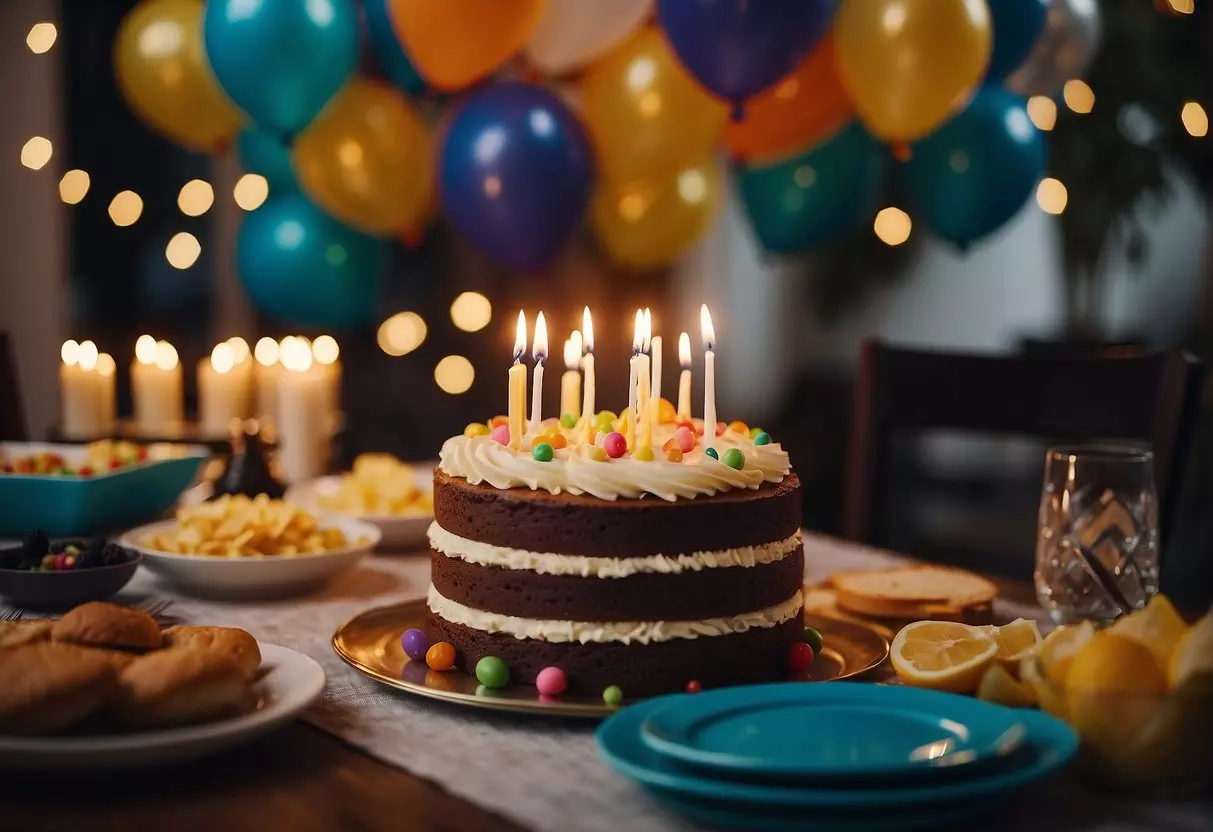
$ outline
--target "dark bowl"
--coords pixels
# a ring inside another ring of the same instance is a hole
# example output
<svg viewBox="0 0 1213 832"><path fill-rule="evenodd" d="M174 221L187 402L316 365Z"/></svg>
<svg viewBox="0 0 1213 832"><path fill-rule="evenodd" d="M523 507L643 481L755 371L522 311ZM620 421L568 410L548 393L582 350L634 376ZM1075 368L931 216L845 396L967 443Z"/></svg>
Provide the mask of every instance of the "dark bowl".
<svg viewBox="0 0 1213 832"><path fill-rule="evenodd" d="M131 579L137 570L142 559L142 553L129 550L127 560L119 564L82 569L40 572L0 568L0 596L13 606L39 610L66 610L85 602L106 599L120 591Z"/></svg>

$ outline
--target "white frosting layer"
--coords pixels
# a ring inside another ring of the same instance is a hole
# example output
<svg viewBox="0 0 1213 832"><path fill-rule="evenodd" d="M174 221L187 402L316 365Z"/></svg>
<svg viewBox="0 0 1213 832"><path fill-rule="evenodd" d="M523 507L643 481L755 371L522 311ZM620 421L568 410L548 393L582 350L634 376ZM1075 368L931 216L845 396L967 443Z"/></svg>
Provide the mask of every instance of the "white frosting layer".
<svg viewBox="0 0 1213 832"><path fill-rule="evenodd" d="M447 621L492 634L507 634L519 639L531 639L554 643L602 643L613 642L646 644L681 639L720 636L746 632L754 628L764 629L776 626L799 615L803 606L802 593L799 589L789 600L767 608L734 616L693 621L660 621L592 622L531 619L499 614L472 608L446 598L431 584L427 597L428 608L436 615Z"/></svg>
<svg viewBox="0 0 1213 832"><path fill-rule="evenodd" d="M554 459L543 463L532 458L529 441L516 451L485 436L454 436L442 444L439 468L448 475L465 478L471 485L485 482L499 489L522 487L553 493L589 494L602 499L636 498L648 493L668 501L710 495L733 488L758 489L763 482L780 482L790 471L789 457L779 444L757 445L747 436L730 430L710 442L721 456L732 447L743 451L745 463L739 471L707 455L702 441L679 462L664 460L660 445L674 433L665 425L654 436L655 460L641 461L628 456L603 462L591 460L587 445L575 444L555 451Z"/></svg>
<svg viewBox="0 0 1213 832"><path fill-rule="evenodd" d="M442 528L435 522L429 527L428 536L431 546L440 553L475 564L554 575L608 578L621 578L645 573L677 574L716 568L747 567L778 562L802 547L800 533L780 541L754 546L672 555L658 554L646 556L618 558L569 555L514 549L462 538Z"/></svg>

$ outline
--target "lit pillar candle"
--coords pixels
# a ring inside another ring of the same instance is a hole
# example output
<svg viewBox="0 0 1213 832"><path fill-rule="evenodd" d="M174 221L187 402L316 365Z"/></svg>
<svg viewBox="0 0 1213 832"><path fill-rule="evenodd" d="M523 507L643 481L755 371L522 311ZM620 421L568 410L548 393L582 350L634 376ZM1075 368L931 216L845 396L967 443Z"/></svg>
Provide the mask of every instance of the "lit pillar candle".
<svg viewBox="0 0 1213 832"><path fill-rule="evenodd" d="M513 353L514 361L508 373L508 408L507 412L510 447L516 450L520 449L522 437L525 431L526 413L526 387L527 383L526 368L521 359L525 355L526 336L526 324L525 313L520 310L516 330L516 336Z"/></svg>
<svg viewBox="0 0 1213 832"><path fill-rule="evenodd" d="M278 387L278 456L282 474L286 481L292 483L314 478L323 473L329 435L327 417L324 409L325 395L324 382L320 373L315 371L310 345L304 339L292 338L284 341L280 348L281 371Z"/></svg>
<svg viewBox="0 0 1213 832"><path fill-rule="evenodd" d="M651 336L650 351L652 365L651 378L651 405L649 415L650 431L655 430L660 420L661 385L663 340L660 336Z"/></svg>
<svg viewBox="0 0 1213 832"><path fill-rule="evenodd" d="M569 339L565 340L563 353L566 369L561 378L561 403L560 412L561 416L572 415L576 420L580 415L581 375L579 371L582 348L580 330L574 330Z"/></svg>
<svg viewBox="0 0 1213 832"><path fill-rule="evenodd" d="M267 418L274 422L277 418L277 389L281 367L279 363L280 349L279 343L272 338L262 337L256 344L254 349L255 411L255 415L261 419Z"/></svg>
<svg viewBox="0 0 1213 832"><path fill-rule="evenodd" d="M234 360L233 373L238 380L242 390L242 400L245 406L245 412L241 413L241 418L246 418L254 415L253 408L255 403L254 396L253 362L250 348L247 341L239 336L233 336L225 341L232 351Z"/></svg>
<svg viewBox="0 0 1213 832"><path fill-rule="evenodd" d="M169 435L178 433L183 420L184 402L182 370L176 349L166 341L156 341L149 334L138 338L135 350L136 358L131 367L131 382L135 421L138 429L145 434Z"/></svg>
<svg viewBox="0 0 1213 832"><path fill-rule="evenodd" d="M595 410L596 381L595 376L594 335L590 310L587 305L583 310L582 338L583 342L584 354L582 362L584 381L582 415L582 441L588 441L589 433Z"/></svg>
<svg viewBox="0 0 1213 832"><path fill-rule="evenodd" d="M634 321L632 356L629 362L628 405L624 420L624 434L627 446L630 450L635 444L635 433L637 414L637 381L640 365L640 360L644 344L643 327L644 323L643 310L637 309Z"/></svg>
<svg viewBox="0 0 1213 832"><path fill-rule="evenodd" d="M684 331L680 333L678 345L681 370L680 375L677 408L677 416L680 421L691 419L691 391L692 373L691 368L692 362L690 341L688 333Z"/></svg>
<svg viewBox="0 0 1213 832"><path fill-rule="evenodd" d="M93 351L90 362L81 345L74 340L68 340L61 347L60 385L61 407L61 432L69 438L91 438L97 436L98 390L94 380L97 355Z"/></svg>
<svg viewBox="0 0 1213 832"><path fill-rule="evenodd" d="M714 365L715 335L710 313L705 303L701 308L701 327L702 339L705 352L704 405L704 440L709 442L716 436L716 411Z"/></svg>
<svg viewBox="0 0 1213 832"><path fill-rule="evenodd" d="M98 389L98 435L107 436L113 433L116 410L116 397L115 393L116 377L116 362L109 353L100 353L97 359L95 371L95 379Z"/></svg>
<svg viewBox="0 0 1213 832"><path fill-rule="evenodd" d="M656 411L655 401L651 396L651 376L649 351L651 347L651 313L646 307L642 321L642 350L637 371L637 427L638 433L637 448L649 448L652 444L652 413Z"/></svg>
<svg viewBox="0 0 1213 832"><path fill-rule="evenodd" d="M542 420L542 395L544 368L544 363L548 354L548 343L546 323L542 310L538 315L536 322L532 353L535 362L535 366L532 384L532 396L530 422L530 431L535 434L539 431Z"/></svg>
<svg viewBox="0 0 1213 832"><path fill-rule="evenodd" d="M243 419L249 408L249 390L244 378L236 368L235 354L229 343L216 344L209 356L199 359L197 370L198 413L201 432L209 436L227 436L233 420Z"/></svg>
<svg viewBox="0 0 1213 832"><path fill-rule="evenodd" d="M339 359L340 349L336 339L329 335L320 335L311 345L314 367L321 376L325 392L325 408L331 431L335 428L335 423L341 410L340 395L342 376L342 367Z"/></svg>

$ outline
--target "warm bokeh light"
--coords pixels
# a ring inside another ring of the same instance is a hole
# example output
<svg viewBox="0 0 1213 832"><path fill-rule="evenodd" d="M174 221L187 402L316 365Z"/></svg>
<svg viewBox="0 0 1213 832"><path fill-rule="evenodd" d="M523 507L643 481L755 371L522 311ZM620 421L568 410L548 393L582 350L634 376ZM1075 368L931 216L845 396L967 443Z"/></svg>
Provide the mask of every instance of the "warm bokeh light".
<svg viewBox="0 0 1213 832"><path fill-rule="evenodd" d="M1065 209L1068 199L1068 192L1064 184L1055 178L1049 177L1041 180L1036 189L1036 199L1041 209L1047 213L1054 215L1060 215Z"/></svg>
<svg viewBox="0 0 1213 832"><path fill-rule="evenodd" d="M571 371L579 369L581 361L582 351L582 342L580 330L573 330L569 338L565 340L563 348L563 356L566 369Z"/></svg>
<svg viewBox="0 0 1213 832"><path fill-rule="evenodd" d="M212 186L207 182L197 179L193 179L186 183L181 189L178 196L178 206L182 213L188 216L195 217L205 214L211 207L214 201L214 192Z"/></svg>
<svg viewBox="0 0 1213 832"><path fill-rule="evenodd" d="M233 196L238 206L246 211L253 211L262 205L268 197L269 189L266 178L258 174L247 173L240 177L233 189Z"/></svg>
<svg viewBox="0 0 1213 832"><path fill-rule="evenodd" d="M1057 117L1057 106L1053 99L1047 96L1035 95L1029 98L1026 105L1028 114L1034 125L1042 131L1051 131L1055 125Z"/></svg>
<svg viewBox="0 0 1213 832"><path fill-rule="evenodd" d="M165 371L171 370L177 367L179 362L179 357L176 348L166 341L162 340L156 343L155 363L158 368Z"/></svg>
<svg viewBox="0 0 1213 832"><path fill-rule="evenodd" d="M1087 114L1092 111L1095 101L1095 94L1087 83L1079 79L1071 79L1064 84L1063 91L1063 97L1066 104L1073 112L1080 114Z"/></svg>
<svg viewBox="0 0 1213 832"><path fill-rule="evenodd" d="M883 209L876 215L873 226L876 236L883 242L890 246L897 246L907 241L910 236L912 228L912 222L910 216L904 211L896 207L889 206Z"/></svg>
<svg viewBox="0 0 1213 832"><path fill-rule="evenodd" d="M70 366L76 365L79 361L80 345L73 339L69 339L62 344L61 349L61 359L64 364Z"/></svg>
<svg viewBox="0 0 1213 832"><path fill-rule="evenodd" d="M1168 4L1173 11L1180 14L1192 14L1194 11L1194 0L1167 0Z"/></svg>
<svg viewBox="0 0 1213 832"><path fill-rule="evenodd" d="M330 365L336 362L340 353L339 345L332 335L319 335L311 345L312 354L316 363L323 365Z"/></svg>
<svg viewBox="0 0 1213 832"><path fill-rule="evenodd" d="M377 343L384 353L394 357L402 356L418 348L423 342L427 333L427 327L423 319L416 312L406 311L392 315L381 324L377 333Z"/></svg>
<svg viewBox="0 0 1213 832"><path fill-rule="evenodd" d="M677 178L677 188L680 196L687 204L698 204L705 199L707 192L707 183L702 171L695 169L681 171Z"/></svg>
<svg viewBox="0 0 1213 832"><path fill-rule="evenodd" d="M143 209L143 202L137 193L129 190L124 190L115 195L109 204L108 213L114 224L120 227L126 227L134 224L141 216Z"/></svg>
<svg viewBox="0 0 1213 832"><path fill-rule="evenodd" d="M166 258L173 267L184 270L190 268L197 260L201 252L201 245L195 236L188 232L179 232L171 238L166 248Z"/></svg>
<svg viewBox="0 0 1213 832"><path fill-rule="evenodd" d="M283 367L290 371L303 372L308 370L312 366L313 360L312 352L309 344L303 339L289 336L282 341L280 348L280 359Z"/></svg>
<svg viewBox="0 0 1213 832"><path fill-rule="evenodd" d="M115 374L116 370L116 362L110 354L103 352L99 354L96 364L96 371L103 376L111 376Z"/></svg>
<svg viewBox="0 0 1213 832"><path fill-rule="evenodd" d="M137 340L135 346L135 352L136 360L142 364L150 365L156 363L157 349L157 341L151 334L143 334Z"/></svg>
<svg viewBox="0 0 1213 832"><path fill-rule="evenodd" d="M1209 121L1207 113L1200 103L1193 101L1187 101L1181 111L1181 120L1185 129L1191 136L1199 138L1207 136Z"/></svg>
<svg viewBox="0 0 1213 832"><path fill-rule="evenodd" d="M472 364L466 357L459 355L448 355L439 361L434 370L435 381L441 390L449 394L455 395L464 393L470 388L474 380L474 369Z"/></svg>
<svg viewBox="0 0 1213 832"><path fill-rule="evenodd" d="M464 292L455 298L450 308L451 319L458 329L469 332L475 332L484 328L490 323L492 310L490 301L484 295L474 292Z"/></svg>
<svg viewBox="0 0 1213 832"><path fill-rule="evenodd" d="M278 342L267 336L258 340L254 348L254 356L256 361L263 366L272 366L279 361L280 348Z"/></svg>
<svg viewBox="0 0 1213 832"><path fill-rule="evenodd" d="M230 345L226 343L220 343L213 348L210 359L211 366L218 374L225 374L231 371L236 363L235 355Z"/></svg>
<svg viewBox="0 0 1213 832"><path fill-rule="evenodd" d="M32 170L39 170L49 162L53 154L53 146L49 139L41 136L33 136L23 145L21 153L21 164Z"/></svg>
<svg viewBox="0 0 1213 832"><path fill-rule="evenodd" d="M226 344L232 349L235 364L241 364L247 361L250 355L250 349L246 340L239 336L234 336L227 339Z"/></svg>
<svg viewBox="0 0 1213 832"><path fill-rule="evenodd" d="M79 366L85 370L90 371L96 368L100 353L95 343L91 340L85 340L79 344L78 362Z"/></svg>
<svg viewBox="0 0 1213 832"><path fill-rule="evenodd" d="M73 205L80 203L85 197L90 187L90 178L86 171L74 169L64 173L59 183L59 191L61 200L66 204Z"/></svg>
<svg viewBox="0 0 1213 832"><path fill-rule="evenodd" d="M27 35L26 42L29 49L36 54L44 54L52 48L57 38L57 27L51 22L40 22L33 25Z"/></svg>

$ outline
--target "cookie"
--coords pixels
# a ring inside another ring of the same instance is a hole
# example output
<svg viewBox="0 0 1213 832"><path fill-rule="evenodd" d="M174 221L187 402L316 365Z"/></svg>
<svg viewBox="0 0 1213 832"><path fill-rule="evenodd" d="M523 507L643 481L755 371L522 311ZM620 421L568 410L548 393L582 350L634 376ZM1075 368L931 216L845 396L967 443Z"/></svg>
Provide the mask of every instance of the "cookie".
<svg viewBox="0 0 1213 832"><path fill-rule="evenodd" d="M103 650L47 641L0 651L0 734L36 735L57 732L76 724L105 707L118 689L118 675L125 658Z"/></svg>
<svg viewBox="0 0 1213 832"><path fill-rule="evenodd" d="M0 622L0 649L17 647L25 645L49 640L53 622L46 620L19 620Z"/></svg>
<svg viewBox="0 0 1213 832"><path fill-rule="evenodd" d="M145 612L103 602L89 602L71 610L55 623L51 634L53 640L71 642L84 645L144 651L158 649L161 645L161 634L155 619Z"/></svg>
<svg viewBox="0 0 1213 832"><path fill-rule="evenodd" d="M248 632L238 628L178 625L166 629L163 633L164 645L172 647L186 647L192 649L213 652L232 657L239 665L246 680L251 681L255 678L261 663L261 656L257 642Z"/></svg>
<svg viewBox="0 0 1213 832"><path fill-rule="evenodd" d="M169 647L134 659L120 674L111 712L120 724L137 728L160 728L202 721L237 709L245 702L248 689L243 670L235 658L216 651L198 650L187 647Z"/></svg>

